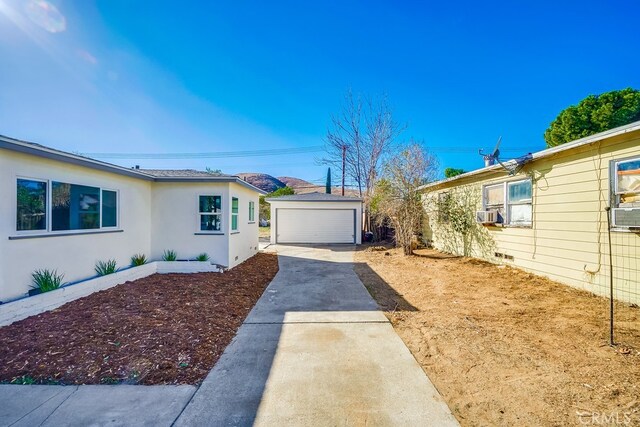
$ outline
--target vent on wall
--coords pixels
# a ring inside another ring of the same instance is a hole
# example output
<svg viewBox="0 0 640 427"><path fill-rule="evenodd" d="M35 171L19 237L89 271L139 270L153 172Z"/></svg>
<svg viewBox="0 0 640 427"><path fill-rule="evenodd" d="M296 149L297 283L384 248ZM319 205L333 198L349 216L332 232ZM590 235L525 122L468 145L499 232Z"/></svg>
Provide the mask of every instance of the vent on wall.
<svg viewBox="0 0 640 427"><path fill-rule="evenodd" d="M503 253L495 252L494 255L497 258L502 258L506 260L514 260L514 258L512 255L508 255Z"/></svg>

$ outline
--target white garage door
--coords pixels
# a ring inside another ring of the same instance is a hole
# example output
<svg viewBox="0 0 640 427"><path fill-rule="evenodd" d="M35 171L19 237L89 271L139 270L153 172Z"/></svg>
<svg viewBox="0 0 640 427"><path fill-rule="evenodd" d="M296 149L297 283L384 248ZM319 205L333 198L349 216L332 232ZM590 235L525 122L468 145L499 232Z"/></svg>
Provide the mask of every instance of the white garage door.
<svg viewBox="0 0 640 427"><path fill-rule="evenodd" d="M355 210L351 209L293 209L277 208L277 243L355 243Z"/></svg>

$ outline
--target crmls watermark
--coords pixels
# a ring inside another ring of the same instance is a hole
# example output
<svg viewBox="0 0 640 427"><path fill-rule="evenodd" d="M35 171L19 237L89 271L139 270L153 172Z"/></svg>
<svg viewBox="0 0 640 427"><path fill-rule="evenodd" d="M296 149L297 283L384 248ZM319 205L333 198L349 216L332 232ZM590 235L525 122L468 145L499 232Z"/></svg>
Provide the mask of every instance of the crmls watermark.
<svg viewBox="0 0 640 427"><path fill-rule="evenodd" d="M620 412L616 411L606 412L600 412L578 411L576 414L581 425L630 425L632 421L631 416L633 412Z"/></svg>

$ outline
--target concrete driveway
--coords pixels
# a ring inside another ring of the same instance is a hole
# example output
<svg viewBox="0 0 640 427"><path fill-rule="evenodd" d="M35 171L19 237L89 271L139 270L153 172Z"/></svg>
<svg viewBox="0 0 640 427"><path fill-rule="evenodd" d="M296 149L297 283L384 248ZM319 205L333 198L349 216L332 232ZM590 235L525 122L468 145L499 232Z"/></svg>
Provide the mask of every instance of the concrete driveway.
<svg viewBox="0 0 640 427"><path fill-rule="evenodd" d="M434 387L370 296L353 270L353 246L332 246L312 248L293 246L274 246L279 256L280 270L248 317L235 338L175 423L179 426L208 425L306 425L310 426L363 425L416 425L453 426L458 424Z"/></svg>

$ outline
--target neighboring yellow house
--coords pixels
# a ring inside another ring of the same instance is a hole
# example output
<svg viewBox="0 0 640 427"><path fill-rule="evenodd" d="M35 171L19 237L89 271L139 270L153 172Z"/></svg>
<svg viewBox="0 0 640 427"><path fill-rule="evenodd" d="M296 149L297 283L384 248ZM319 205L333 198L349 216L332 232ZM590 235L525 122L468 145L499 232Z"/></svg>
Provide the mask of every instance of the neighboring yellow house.
<svg viewBox="0 0 640 427"><path fill-rule="evenodd" d="M607 209L611 205L611 238L615 299L640 304L640 121L535 153L518 169L514 161L494 165L424 186L424 202L427 213L422 237L436 248L447 252L481 258L492 262L511 265L599 295L609 295L610 272Z"/></svg>

